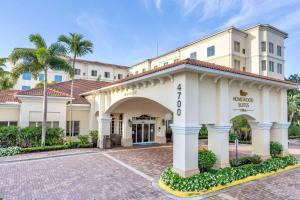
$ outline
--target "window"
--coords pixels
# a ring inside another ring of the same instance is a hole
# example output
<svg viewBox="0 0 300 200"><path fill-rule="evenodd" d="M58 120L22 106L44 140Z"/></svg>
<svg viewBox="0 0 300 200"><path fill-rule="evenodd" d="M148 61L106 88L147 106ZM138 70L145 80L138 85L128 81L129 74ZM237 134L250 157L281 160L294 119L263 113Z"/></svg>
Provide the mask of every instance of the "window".
<svg viewBox="0 0 300 200"><path fill-rule="evenodd" d="M277 73L282 74L282 64L278 63L277 64Z"/></svg>
<svg viewBox="0 0 300 200"><path fill-rule="evenodd" d="M269 43L269 53L272 53L273 55L274 51L274 44L270 42Z"/></svg>
<svg viewBox="0 0 300 200"><path fill-rule="evenodd" d="M105 72L104 77L106 78L110 78L110 72Z"/></svg>
<svg viewBox="0 0 300 200"><path fill-rule="evenodd" d="M22 74L22 79L25 80L31 80L31 73L27 72Z"/></svg>
<svg viewBox="0 0 300 200"><path fill-rule="evenodd" d="M236 52L240 52L240 42L236 41L234 41L234 51Z"/></svg>
<svg viewBox="0 0 300 200"><path fill-rule="evenodd" d="M143 70L142 68L142 72L146 72L146 71L145 67Z"/></svg>
<svg viewBox="0 0 300 200"><path fill-rule="evenodd" d="M39 74L39 81L44 81L45 77L44 74Z"/></svg>
<svg viewBox="0 0 300 200"><path fill-rule="evenodd" d="M54 80L57 84L58 83L62 82L62 76L60 75L55 75Z"/></svg>
<svg viewBox="0 0 300 200"><path fill-rule="evenodd" d="M277 45L277 55L280 56L282 55L282 50L281 46Z"/></svg>
<svg viewBox="0 0 300 200"><path fill-rule="evenodd" d="M274 62L273 61L269 61L269 70L270 72L274 72Z"/></svg>
<svg viewBox="0 0 300 200"><path fill-rule="evenodd" d="M196 61L197 57L197 52L192 52L190 55L191 60L192 59L195 59Z"/></svg>
<svg viewBox="0 0 300 200"><path fill-rule="evenodd" d="M74 71L75 75L81 75L81 70L76 68L75 69L75 73Z"/></svg>
<svg viewBox="0 0 300 200"><path fill-rule="evenodd" d="M0 121L0 127L7 126L17 126L17 121Z"/></svg>
<svg viewBox="0 0 300 200"><path fill-rule="evenodd" d="M118 74L118 79L122 79L123 77L123 75L122 74Z"/></svg>
<svg viewBox="0 0 300 200"><path fill-rule="evenodd" d="M234 60L234 68L240 70L240 60Z"/></svg>
<svg viewBox="0 0 300 200"><path fill-rule="evenodd" d="M91 76L95 76L93 77L97 76L97 70L91 70Z"/></svg>
<svg viewBox="0 0 300 200"><path fill-rule="evenodd" d="M246 52L245 48L244 50L243 48L243 54L247 53Z"/></svg>
<svg viewBox="0 0 300 200"><path fill-rule="evenodd" d="M165 62L164 65L167 65L168 63L169 62Z"/></svg>
<svg viewBox="0 0 300 200"><path fill-rule="evenodd" d="M215 46L211 46L207 48L207 57L214 56L215 54Z"/></svg>
<svg viewBox="0 0 300 200"><path fill-rule="evenodd" d="M31 86L22 85L22 90L27 90L31 89Z"/></svg>
<svg viewBox="0 0 300 200"><path fill-rule="evenodd" d="M266 52L266 42L264 41L262 42L261 43L261 50L262 52Z"/></svg>
<svg viewBox="0 0 300 200"><path fill-rule="evenodd" d="M59 126L59 122L57 121L47 121L46 124L47 127L56 128L60 127ZM30 127L38 127L42 126L42 122L40 121L30 121L29 124Z"/></svg>
<svg viewBox="0 0 300 200"><path fill-rule="evenodd" d="M265 60L260 61L262 62L262 71L266 71L266 60Z"/></svg>
<svg viewBox="0 0 300 200"><path fill-rule="evenodd" d="M78 121L72 121L72 125L71 129L73 129L73 136L77 136L79 135L80 127L80 122ZM67 121L66 134L68 137L70 134L70 121Z"/></svg>

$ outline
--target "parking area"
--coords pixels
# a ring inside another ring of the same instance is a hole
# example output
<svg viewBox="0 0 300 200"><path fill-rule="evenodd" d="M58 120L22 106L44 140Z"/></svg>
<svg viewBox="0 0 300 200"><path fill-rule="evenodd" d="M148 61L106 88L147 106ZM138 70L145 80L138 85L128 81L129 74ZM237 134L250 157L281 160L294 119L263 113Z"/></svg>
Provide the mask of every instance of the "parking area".
<svg viewBox="0 0 300 200"><path fill-rule="evenodd" d="M0 159L0 197L4 199L110 199L114 200L123 199L173 199L174 197L168 195L159 189L155 184L162 170L171 165L172 161L172 145L161 146L142 148L118 149L114 149L103 151L96 149L67 150L48 153L45 152L41 153L29 154ZM300 193L300 168L271 177L232 188L207 197L207 199L299 199ZM300 145L299 141L291 141L289 150L300 159ZM248 145L240 145L240 154L248 154L252 148ZM231 155L234 155L234 146L231 144ZM200 147L206 146L202 142Z"/></svg>

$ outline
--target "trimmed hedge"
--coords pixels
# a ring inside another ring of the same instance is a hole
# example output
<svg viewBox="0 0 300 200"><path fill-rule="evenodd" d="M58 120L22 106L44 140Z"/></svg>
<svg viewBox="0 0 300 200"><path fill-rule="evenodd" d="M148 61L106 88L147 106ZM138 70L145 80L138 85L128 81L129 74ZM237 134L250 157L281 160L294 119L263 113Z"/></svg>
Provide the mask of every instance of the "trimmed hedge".
<svg viewBox="0 0 300 200"><path fill-rule="evenodd" d="M280 143L276 142L272 142L274 141L270 142L270 153L272 157L276 157L280 155L281 154L283 150L283 147Z"/></svg>
<svg viewBox="0 0 300 200"><path fill-rule="evenodd" d="M254 156L250 156L242 157L238 159L234 159L230 160L230 163L231 167L236 167L248 164L260 164L262 162L261 158L257 155L252 155Z"/></svg>
<svg viewBox="0 0 300 200"><path fill-rule="evenodd" d="M212 151L204 149L198 152L198 166L200 171L202 172L210 170L214 165L215 164L217 159L215 154Z"/></svg>
<svg viewBox="0 0 300 200"><path fill-rule="evenodd" d="M68 145L56 145L54 146L46 146L36 147L22 148L21 152L24 153L38 152L45 151L51 151L58 150L67 149L71 147Z"/></svg>
<svg viewBox="0 0 300 200"><path fill-rule="evenodd" d="M177 191L188 192L197 192L207 190L220 185L224 185L231 182L262 173L266 173L274 171L288 166L297 164L298 162L294 156L290 155L285 157L273 158L265 161L260 164L250 164L232 168L230 167L225 168L208 172L200 173L188 178L184 178L180 176L169 168L164 171L161 176L161 180L168 186L172 189Z"/></svg>

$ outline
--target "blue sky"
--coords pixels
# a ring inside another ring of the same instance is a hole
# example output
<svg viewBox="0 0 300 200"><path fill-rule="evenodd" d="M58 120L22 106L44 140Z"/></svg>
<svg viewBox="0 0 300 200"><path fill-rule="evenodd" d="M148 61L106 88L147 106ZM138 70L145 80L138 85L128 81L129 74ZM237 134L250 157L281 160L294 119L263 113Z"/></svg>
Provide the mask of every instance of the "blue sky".
<svg viewBox="0 0 300 200"><path fill-rule="evenodd" d="M39 33L44 36L47 42L51 43L57 40L58 35L70 32L75 32L83 34L95 44L94 53L83 58L106 62L127 65L133 64L156 55L156 47L158 42L159 53L162 53L232 25L241 29L258 23L268 23L290 33L285 45L286 75L294 73L300 73L298 62L300 42L300 0L194 0L1 0L0 23L0 57L7 57L14 47L30 47L31 45L28 41L28 35L32 33Z"/></svg>

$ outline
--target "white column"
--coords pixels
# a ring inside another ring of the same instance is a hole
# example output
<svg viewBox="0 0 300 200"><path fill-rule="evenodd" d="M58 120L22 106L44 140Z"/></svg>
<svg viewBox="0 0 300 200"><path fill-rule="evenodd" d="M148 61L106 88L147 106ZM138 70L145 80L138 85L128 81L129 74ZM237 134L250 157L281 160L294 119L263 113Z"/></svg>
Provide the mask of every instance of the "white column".
<svg viewBox="0 0 300 200"><path fill-rule="evenodd" d="M280 143L283 147L283 155L287 155L289 154L288 149L288 128L290 124L291 123L285 122L287 123L276 123L271 127L270 134L270 140L276 142Z"/></svg>
<svg viewBox="0 0 300 200"><path fill-rule="evenodd" d="M174 117L174 123L175 124L171 125L173 133L173 170L182 176L185 177L191 176L199 172L198 165L198 134L200 129L199 122L199 82L198 75L194 73L185 73L174 77L174 92L175 102L173 102L174 110L173 109Z"/></svg>
<svg viewBox="0 0 300 200"><path fill-rule="evenodd" d="M129 122L130 116L127 115L129 114L123 114L123 122L122 126L123 124L122 131L123 131L122 134L121 145L124 147L132 146L133 145L132 136L132 127L129 126Z"/></svg>
<svg viewBox="0 0 300 200"><path fill-rule="evenodd" d="M225 167L229 166L229 131L231 127L229 113L229 108L230 104L229 99L229 89L228 80L222 78L217 82L216 93L216 98L217 96L216 103L216 124L208 125L208 149L212 151L217 157L217 161L214 167L216 168Z"/></svg>
<svg viewBox="0 0 300 200"><path fill-rule="evenodd" d="M252 154L259 155L262 159L266 159L270 158L270 129L272 125L272 123L250 123L251 128L252 132Z"/></svg>
<svg viewBox="0 0 300 200"><path fill-rule="evenodd" d="M103 148L104 147L103 143L104 139L103 141L105 135L110 135L110 129L111 121L111 117L110 117L107 115L101 115L103 116L99 116L98 120L99 124L98 135L98 146L99 148Z"/></svg>
<svg viewBox="0 0 300 200"><path fill-rule="evenodd" d="M229 161L229 131L231 127L230 125L208 125L208 149L210 150L216 155L217 159L216 163L214 167L215 168L222 168L230 166Z"/></svg>

